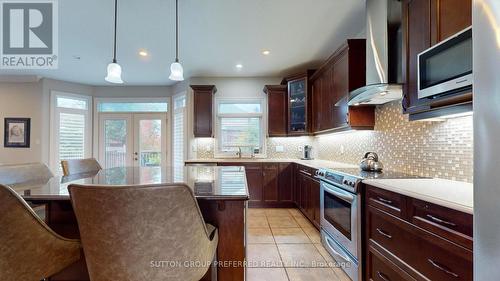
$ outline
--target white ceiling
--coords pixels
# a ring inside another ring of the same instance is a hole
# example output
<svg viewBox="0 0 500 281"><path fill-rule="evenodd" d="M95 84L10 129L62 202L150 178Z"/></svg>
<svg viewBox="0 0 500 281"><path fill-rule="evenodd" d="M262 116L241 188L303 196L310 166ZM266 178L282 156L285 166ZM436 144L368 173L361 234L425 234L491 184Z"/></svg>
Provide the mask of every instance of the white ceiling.
<svg viewBox="0 0 500 281"><path fill-rule="evenodd" d="M355 37L365 28L364 12L365 0L179 0L180 34L180 60L184 67L185 77L212 76L283 76L308 66L316 66L327 57L347 38ZM106 85L104 78L107 65L112 58L113 10L114 0L63 0L59 2L59 70L0 70L0 75L27 74L93 85ZM168 79L170 63L175 59L175 0L118 0L118 43L117 58L123 69L123 79L127 85L173 85ZM151 56L144 58L139 56L138 52L143 47ZM268 57L260 54L263 49L270 49L271 53ZM240 70L235 69L238 62L244 67Z"/></svg>

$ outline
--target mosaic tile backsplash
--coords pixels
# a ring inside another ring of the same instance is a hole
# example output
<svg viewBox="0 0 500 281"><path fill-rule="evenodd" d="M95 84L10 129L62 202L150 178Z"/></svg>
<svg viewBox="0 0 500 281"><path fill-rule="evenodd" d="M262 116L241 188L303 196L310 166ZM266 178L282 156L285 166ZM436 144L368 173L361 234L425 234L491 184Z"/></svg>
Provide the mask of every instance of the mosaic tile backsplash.
<svg viewBox="0 0 500 281"><path fill-rule="evenodd" d="M323 135L315 137L269 138L267 142L267 158L302 158L302 152L298 149L306 144L313 145L313 154L315 158L355 164L359 163L365 152L370 151L377 152L386 170L393 170L426 177L432 177L469 182L473 182L473 122L472 116L459 117L439 122L434 121L408 122L408 116L401 113L401 102L393 102L376 108L376 123L374 131L357 131ZM197 139L197 157L201 159L213 158L213 139ZM276 147L283 146L284 152L276 152Z"/></svg>

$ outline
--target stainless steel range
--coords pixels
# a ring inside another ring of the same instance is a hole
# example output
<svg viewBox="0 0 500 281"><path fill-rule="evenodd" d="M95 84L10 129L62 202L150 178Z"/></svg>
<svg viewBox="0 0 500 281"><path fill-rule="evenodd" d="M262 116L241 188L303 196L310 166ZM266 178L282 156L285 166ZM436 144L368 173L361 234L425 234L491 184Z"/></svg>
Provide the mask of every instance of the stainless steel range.
<svg viewBox="0 0 500 281"><path fill-rule="evenodd" d="M316 175L321 181L320 205L321 219L321 232L322 244L351 279L355 281L362 280L361 275L361 258L362 254L361 250L361 198L358 189L361 183L362 177L352 175L338 171L326 169L321 169L317 171Z"/></svg>
<svg viewBox="0 0 500 281"><path fill-rule="evenodd" d="M358 168L338 168L328 169L321 169L316 172L316 177L320 179L321 184L320 203L320 209L321 218L320 222L322 243L335 260L353 281L358 281L362 280L362 270L361 266L362 252L362 231L361 194L362 180L366 179L383 178L419 178L419 177L402 173L389 171L379 172L371 172L363 171Z"/></svg>

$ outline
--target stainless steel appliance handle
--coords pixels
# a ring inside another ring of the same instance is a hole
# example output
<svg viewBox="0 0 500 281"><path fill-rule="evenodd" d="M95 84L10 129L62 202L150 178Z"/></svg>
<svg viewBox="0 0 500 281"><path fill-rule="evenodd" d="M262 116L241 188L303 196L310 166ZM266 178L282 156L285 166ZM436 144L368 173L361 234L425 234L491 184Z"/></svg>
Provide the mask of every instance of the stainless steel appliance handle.
<svg viewBox="0 0 500 281"><path fill-rule="evenodd" d="M429 214L427 214L427 217L433 221L437 223L443 224L451 226L456 226L456 224L451 222L446 221L439 218L433 216Z"/></svg>
<svg viewBox="0 0 500 281"><path fill-rule="evenodd" d="M428 259L428 262L436 268L456 278L460 277L459 276L459 275L453 272L441 265L431 259Z"/></svg>
<svg viewBox="0 0 500 281"><path fill-rule="evenodd" d="M335 243L327 236L325 236L325 239L330 249L331 250L335 253L334 254L342 258L344 261L349 262L352 260L350 258L343 255L334 249L335 246L331 244L333 243L331 242Z"/></svg>
<svg viewBox="0 0 500 281"><path fill-rule="evenodd" d="M354 195L348 192L338 188L332 185L327 184L323 182L322 182L325 191L349 203L351 203L355 200Z"/></svg>

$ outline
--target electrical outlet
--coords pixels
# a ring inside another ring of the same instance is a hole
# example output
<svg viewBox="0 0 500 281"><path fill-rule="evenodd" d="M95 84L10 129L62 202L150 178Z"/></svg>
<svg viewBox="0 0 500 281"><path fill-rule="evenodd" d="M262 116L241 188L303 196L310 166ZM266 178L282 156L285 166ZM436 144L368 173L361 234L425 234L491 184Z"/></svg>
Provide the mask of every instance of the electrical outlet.
<svg viewBox="0 0 500 281"><path fill-rule="evenodd" d="M301 146L299 146L298 149L299 152L303 152L303 147Z"/></svg>

